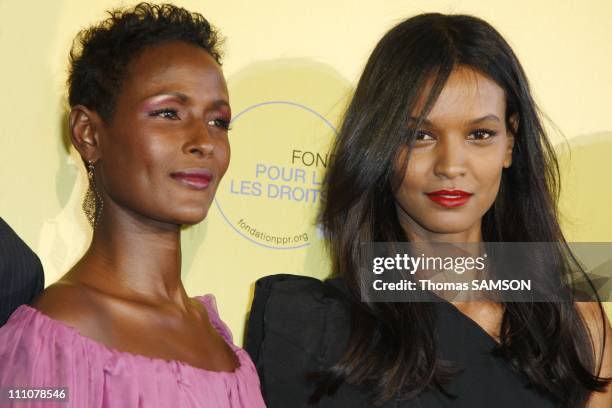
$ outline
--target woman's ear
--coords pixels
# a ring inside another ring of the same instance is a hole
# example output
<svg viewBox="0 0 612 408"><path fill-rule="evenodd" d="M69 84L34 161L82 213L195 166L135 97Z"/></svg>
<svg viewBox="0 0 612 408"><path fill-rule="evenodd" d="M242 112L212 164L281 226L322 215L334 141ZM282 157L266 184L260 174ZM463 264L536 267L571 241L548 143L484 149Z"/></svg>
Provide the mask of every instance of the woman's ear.
<svg viewBox="0 0 612 408"><path fill-rule="evenodd" d="M507 137L507 146L504 159L503 166L505 168L509 168L512 163L512 154L515 141L515 136L517 133L519 123L519 119L518 114L514 113L516 114L511 115L508 121L508 128L506 133Z"/></svg>
<svg viewBox="0 0 612 408"><path fill-rule="evenodd" d="M71 139L72 143L85 161L97 161L99 157L99 139L100 131L103 126L103 122L98 114L82 105L76 105L71 110L69 116L69 126Z"/></svg>

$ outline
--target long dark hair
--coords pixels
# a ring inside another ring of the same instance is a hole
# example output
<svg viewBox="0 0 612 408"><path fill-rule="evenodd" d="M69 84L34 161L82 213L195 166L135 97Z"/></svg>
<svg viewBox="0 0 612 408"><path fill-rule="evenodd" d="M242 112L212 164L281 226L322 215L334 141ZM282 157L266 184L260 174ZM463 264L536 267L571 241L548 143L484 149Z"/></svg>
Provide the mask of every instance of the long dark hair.
<svg viewBox="0 0 612 408"><path fill-rule="evenodd" d="M367 386L374 391L374 403L378 404L400 395L408 398L428 389L444 390L444 383L454 374L454 368L437 359L435 328L436 315L432 303L369 303L360 301L358 268L360 243L369 242L395 242L407 240L398 220L394 196L398 183L394 167L399 152L414 142L415 132L407 131L406 124L421 94L428 88L427 101L419 116L421 123L435 102L453 69L460 66L471 68L496 82L505 92L507 101L506 122L515 135L512 166L503 171L500 189L495 201L482 220L483 239L487 242L557 242L558 246L554 254L569 271L575 262L558 223L559 170L554 151L546 136L524 72L510 46L494 28L483 20L467 15L422 14L404 21L389 31L376 46L359 81L332 152L335 158L328 171L323 187L323 201L320 219L326 233L333 262L333 273L343 278L351 294L351 335L343 359L319 376L319 385L310 402L315 402L326 394L332 394L342 382ZM585 324L570 297L569 302L504 303L499 346L493 351L507 360L515 370L524 374L534 387L569 407L584 406L592 390L603 391L608 381L595 375L595 351ZM512 116L519 120L511 124Z"/></svg>

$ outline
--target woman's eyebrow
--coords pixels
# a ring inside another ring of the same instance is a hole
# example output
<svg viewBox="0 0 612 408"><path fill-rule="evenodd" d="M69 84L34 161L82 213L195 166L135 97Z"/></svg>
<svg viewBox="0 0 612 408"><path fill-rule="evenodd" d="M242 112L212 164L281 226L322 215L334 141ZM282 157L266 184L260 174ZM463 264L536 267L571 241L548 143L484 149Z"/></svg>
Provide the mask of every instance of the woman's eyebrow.
<svg viewBox="0 0 612 408"><path fill-rule="evenodd" d="M422 120L422 124L429 126L432 126L433 124L432 122L427 119L423 118ZM418 123L419 119L420 118L414 117L409 117L409 122Z"/></svg>
<svg viewBox="0 0 612 408"><path fill-rule="evenodd" d="M162 91L146 97L142 99L145 100L161 96L172 96L177 98L183 102L186 102L189 98L188 96L183 93L174 91Z"/></svg>
<svg viewBox="0 0 612 408"><path fill-rule="evenodd" d="M148 96L142 99L146 100L163 96L170 96L178 98L182 102L187 102L191 98L185 94L180 92L174 91L162 91ZM224 99L217 99L212 102L212 106L218 108L224 106L228 107L230 106L228 101Z"/></svg>
<svg viewBox="0 0 612 408"><path fill-rule="evenodd" d="M229 108L230 106L228 101L224 99L217 99L211 104L216 108L223 107L227 107Z"/></svg>
<svg viewBox="0 0 612 408"><path fill-rule="evenodd" d="M489 120L500 122L502 121L495 115L493 114L489 114L472 120L468 123L471 124L476 124Z"/></svg>
<svg viewBox="0 0 612 408"><path fill-rule="evenodd" d="M489 114L484 116L473 119L468 122L468 124L472 125L480 123L489 120L499 122L501 122L500 118L494 114ZM433 123L427 119L423 118L421 123L427 126L433 126ZM419 118L413 117L409 117L409 122L416 123L418 123Z"/></svg>

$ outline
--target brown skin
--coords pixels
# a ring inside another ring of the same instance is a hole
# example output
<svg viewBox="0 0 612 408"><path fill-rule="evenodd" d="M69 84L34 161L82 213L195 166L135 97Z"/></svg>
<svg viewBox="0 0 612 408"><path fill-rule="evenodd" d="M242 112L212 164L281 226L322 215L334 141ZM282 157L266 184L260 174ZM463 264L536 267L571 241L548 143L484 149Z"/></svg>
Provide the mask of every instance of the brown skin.
<svg viewBox="0 0 612 408"><path fill-rule="evenodd" d="M96 185L104 200L104 208L88 250L81 260L56 283L47 288L33 306L49 316L75 328L83 335L118 350L160 359L181 361L195 367L213 371L234 371L239 364L236 356L210 323L206 310L198 301L189 298L181 281L180 227L203 221L212 202L217 187L229 164L230 152L226 126L230 119L227 87L219 66L205 50L190 44L175 41L148 48L129 64L124 83L116 101L115 112L108 124L97 113L83 106L73 106L70 115L72 142L84 160L95 162ZM174 172L192 168L207 169L214 175L207 188L199 190L186 186L170 176Z"/></svg>
<svg viewBox="0 0 612 408"><path fill-rule="evenodd" d="M416 142L409 154L409 161L400 187L396 193L398 216L403 229L411 242L441 242L474 243L482 242L481 220L485 213L493 204L498 192L503 169L511 166L514 137L505 120L506 102L504 90L490 79L468 68L459 67L452 73L427 118L427 123L421 128ZM577 303L577 309L581 313L594 341L597 364L602 363L602 368L598 375L606 377L612 377L612 330L608 321L602 323L597 303ZM499 342L499 332L503 310L501 305L493 302L475 301L471 302L451 302L457 309L471 319L494 339ZM465 205L449 209L431 201L425 193L443 189L458 189L474 194ZM607 393L593 393L588 408L612 407L612 386L608 386ZM606 333L606 345L604 353L600 353L604 329ZM512 126L516 124L516 118L511 118ZM424 101L416 107L418 112Z"/></svg>
<svg viewBox="0 0 612 408"><path fill-rule="evenodd" d="M505 117L506 104L504 91L494 82L472 70L459 68L452 73L422 127L412 150L404 153L410 155L404 178L396 194L399 221L411 242L469 242L476 243L482 241L481 222L483 216L492 205L499 190L502 170L511 165L514 136L507 128ZM497 340L502 313L501 306L491 302L453 302L458 309L473 320L495 339ZM451 190L458 189L473 194L467 203L462 206L449 209L430 200L426 193L443 189ZM417 111L422 107L424 100L416 106Z"/></svg>

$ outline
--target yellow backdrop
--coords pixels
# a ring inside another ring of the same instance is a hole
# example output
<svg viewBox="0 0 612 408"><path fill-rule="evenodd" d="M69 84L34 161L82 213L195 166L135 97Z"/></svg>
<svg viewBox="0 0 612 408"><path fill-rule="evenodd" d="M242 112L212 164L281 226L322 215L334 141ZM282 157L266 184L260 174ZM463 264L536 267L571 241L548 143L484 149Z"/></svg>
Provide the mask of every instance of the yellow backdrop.
<svg viewBox="0 0 612 408"><path fill-rule="evenodd" d="M231 136L233 160L206 221L183 232L183 277L190 294L215 293L223 317L240 345L253 282L260 276L278 273L293 273L324 277L330 269L313 217L318 203L318 186L328 159L325 154L351 91L372 48L384 32L404 18L422 12L433 11L474 14L491 22L510 41L529 75L537 101L555 126L549 125L555 143L567 150L566 138L571 148L571 162L564 152L563 225L570 241L612 241L612 164L612 127L610 121L612 86L612 27L609 22L612 5L608 0L574 1L390 0L377 2L324 0L296 1L219 1L200 0L175 2L205 15L226 36L224 68L236 121ZM105 17L104 10L127 4L102 0L9 1L0 1L0 91L0 213L42 258L48 285L60 277L86 249L91 232L79 207L86 188L86 177L79 158L69 144L66 132L66 66L71 40L80 29Z"/></svg>

